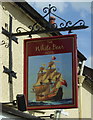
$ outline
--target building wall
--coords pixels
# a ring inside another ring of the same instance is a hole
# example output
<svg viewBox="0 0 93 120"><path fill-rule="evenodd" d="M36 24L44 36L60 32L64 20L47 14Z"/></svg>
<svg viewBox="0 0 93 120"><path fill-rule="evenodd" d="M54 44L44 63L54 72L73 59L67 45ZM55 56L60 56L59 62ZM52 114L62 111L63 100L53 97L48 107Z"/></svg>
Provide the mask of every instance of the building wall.
<svg viewBox="0 0 93 120"><path fill-rule="evenodd" d="M87 90L83 88L82 101L82 114L83 118L90 118L91 114L92 110L91 112L91 93L87 91ZM86 98L86 99L85 100L85 98Z"/></svg>
<svg viewBox="0 0 93 120"><path fill-rule="evenodd" d="M92 118L93 120L93 101L92 103L93 99L93 89L91 89L91 87L86 84L88 83L84 82L83 84L82 91L82 117L85 118ZM91 93L92 93L92 94L91 95Z"/></svg>
<svg viewBox="0 0 93 120"><path fill-rule="evenodd" d="M3 66L7 67L8 69L9 65L9 48L10 47L6 48L4 43L2 46L0 43L0 79L1 79L0 83L2 88L0 88L1 95L0 98L0 102L8 102L13 99L13 100L16 99L16 95L22 93L23 93L24 85L23 86L24 77L23 79L24 71L23 73L24 67L24 39L26 39L29 37L27 36L21 36L23 37L18 37L18 44L16 44L13 40L12 43L12 68L17 74L17 79L13 78L13 84L11 84L8 82L8 78L9 79L7 74L3 73ZM9 3L3 2L5 3L0 3L0 16L2 16L0 20L0 42L1 44L3 39L7 45L9 42L7 37L1 33L2 31L2 27L6 28L5 27L5 23L8 24L8 30L9 28L9 13L13 18L13 32L16 32L16 28L19 27L19 26L27 29L28 26L35 23L33 22L36 22L27 15L13 3ZM91 109L91 100L90 102L91 92L90 94L87 90L83 89L83 104L82 102L83 110L83 114L82 112L83 117L87 117L87 118L91 116L90 114L91 112L90 107ZM67 109L63 111L60 117L63 118L78 118L79 116L79 109L77 108L75 109ZM43 37L52 36L49 34L42 34L38 35L32 35L32 38ZM50 113L54 113L55 110L44 110L46 113L43 115L49 115ZM35 113L35 115L41 115L43 114L39 114ZM10 93L11 91L11 95L10 97ZM88 96L87 98L85 97ZM88 104L87 102L88 100ZM29 112L31 112L30 110ZM87 108L89 109L86 109Z"/></svg>
<svg viewBox="0 0 93 120"><path fill-rule="evenodd" d="M23 37L18 37L18 44L16 44L13 40L12 43L12 70L16 72L17 74L17 79L13 78L13 85L9 84L8 79L8 75L4 73L3 72L3 66L7 67L8 69L9 63L9 47L7 48L5 47L5 43L4 45L0 45L0 49L1 55L0 53L0 58L2 58L2 61L0 61L0 69L1 67L0 75L1 73L0 77L2 77L2 95L0 99L0 101L5 102L11 101L10 100L10 95L9 93L13 91L13 99L16 99L16 95L21 93L23 93L23 76L24 64L23 66L24 60L24 48L23 43L24 45L24 39L29 39L29 37L27 36L21 36ZM12 23L13 21L13 27L12 31L15 32L16 32L16 28L20 26L21 27L26 28L24 29L28 29L27 27L30 25L34 24L36 22L29 17L20 9L15 5L12 3L3 2L2 4L1 2L0 9L0 14L2 14L2 16L0 20L1 24L0 25L0 29L1 31L3 26L5 29L5 23L8 24L8 30L9 28L9 13L13 18ZM8 39L5 35L1 34L0 35L1 41L4 40L7 44L9 43ZM33 35L32 38L42 37L46 37L50 35L46 34L42 34L40 35Z"/></svg>

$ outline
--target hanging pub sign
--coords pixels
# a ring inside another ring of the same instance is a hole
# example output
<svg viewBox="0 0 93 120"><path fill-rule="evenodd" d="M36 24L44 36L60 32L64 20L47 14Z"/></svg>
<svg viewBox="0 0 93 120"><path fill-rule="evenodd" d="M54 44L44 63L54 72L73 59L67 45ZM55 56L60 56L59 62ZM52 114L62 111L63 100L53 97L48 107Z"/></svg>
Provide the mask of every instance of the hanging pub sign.
<svg viewBox="0 0 93 120"><path fill-rule="evenodd" d="M77 106L77 52L76 35L74 34L72 35L63 35L54 37L50 37L29 39L24 40L24 93L26 98L27 104L27 109L46 109L61 108L76 108Z"/></svg>

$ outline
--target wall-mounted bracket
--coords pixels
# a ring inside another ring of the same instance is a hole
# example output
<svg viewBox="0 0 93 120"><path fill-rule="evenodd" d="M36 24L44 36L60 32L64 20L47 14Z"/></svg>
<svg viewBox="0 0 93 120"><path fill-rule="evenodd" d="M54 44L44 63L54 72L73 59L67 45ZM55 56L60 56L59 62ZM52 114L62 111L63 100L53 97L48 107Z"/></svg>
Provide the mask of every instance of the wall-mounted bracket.
<svg viewBox="0 0 93 120"><path fill-rule="evenodd" d="M70 21L67 21L64 19L53 13L54 12L58 9L54 6L51 6L51 4L49 4L49 7L45 7L43 10L43 11L45 14L46 15L42 17L44 18L48 16L49 19L44 26L44 27L48 29L43 29L43 28L39 26L37 22L35 24L31 25L30 24L28 28L30 29L29 31L25 29L22 27L17 27L16 32L17 33L12 33L12 35L16 36L31 35L35 34L50 33L57 32L68 31L69 34L72 33L72 30L79 30L88 28L90 26L86 26L84 20L81 20L81 19L77 21L74 23L73 22L69 20ZM54 21L51 22L52 19L53 21L53 17L55 20L56 18L60 20L62 22L60 23L59 24L59 25ZM51 16L52 15L54 16Z"/></svg>
<svg viewBox="0 0 93 120"><path fill-rule="evenodd" d="M14 40L13 38L12 40L13 40L18 44L17 38L14 38L15 36L19 36L28 35L31 37L31 35L36 34L48 33L59 32L64 31L68 31L68 33L72 33L72 30L76 30L85 29L89 27L90 26L86 26L84 20L79 20L74 23L73 22L69 20L70 21L67 21L64 19L53 13L54 12L58 9L54 6L51 6L51 4L49 4L49 7L44 7L43 10L44 14L45 12L45 16L42 17L44 18L48 16L49 16L49 17L49 21L47 21L47 25L46 23L45 28L49 28L47 30L42 27L39 25L38 25L37 21L35 24L31 25L30 24L28 28L30 29L29 31L22 27L17 27L16 31L14 34L13 32L11 33L6 30L2 27L2 33L6 35L8 37L13 36ZM58 26L57 23L53 22L55 23L51 24L51 19L50 19L52 16L51 16L52 14L55 18L55 19L57 18L62 21L61 22Z"/></svg>
<svg viewBox="0 0 93 120"><path fill-rule="evenodd" d="M3 72L7 74L13 76L11 77L17 78L16 74L18 74L16 72L12 71L6 67L4 65L3 68L4 69Z"/></svg>
<svg viewBox="0 0 93 120"><path fill-rule="evenodd" d="M68 31L68 33L72 33L72 30L81 30L81 29L85 29L88 28L88 26L70 26L70 27L52 28L48 30L38 30L38 31L37 30L34 30L34 31L26 31L26 32L24 31L24 32L17 32L17 33L14 33L12 35L14 35L14 36L24 36L24 35L42 34L42 33L53 33L53 32L59 32L59 31ZM17 29L18 29L18 28ZM20 29L20 28L19 28ZM21 29L22 29L22 28ZM20 30L21 31L21 30Z"/></svg>

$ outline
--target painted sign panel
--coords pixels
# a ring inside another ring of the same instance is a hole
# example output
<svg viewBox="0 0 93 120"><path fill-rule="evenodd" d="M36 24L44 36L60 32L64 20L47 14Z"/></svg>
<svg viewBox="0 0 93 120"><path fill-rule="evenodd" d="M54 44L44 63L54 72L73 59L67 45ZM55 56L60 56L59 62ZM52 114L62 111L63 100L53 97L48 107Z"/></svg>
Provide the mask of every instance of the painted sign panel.
<svg viewBox="0 0 93 120"><path fill-rule="evenodd" d="M27 109L40 109L67 108L73 108L77 107L77 52L76 35L74 34L72 35L64 35L53 37L51 37L28 39L24 41L24 93L26 98L27 104Z"/></svg>

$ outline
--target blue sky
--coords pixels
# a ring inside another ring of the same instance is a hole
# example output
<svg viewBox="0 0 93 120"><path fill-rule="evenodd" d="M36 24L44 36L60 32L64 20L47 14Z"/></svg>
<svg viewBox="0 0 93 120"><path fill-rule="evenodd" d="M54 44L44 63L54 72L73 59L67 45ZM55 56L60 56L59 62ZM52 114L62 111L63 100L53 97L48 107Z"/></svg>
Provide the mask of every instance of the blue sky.
<svg viewBox="0 0 93 120"><path fill-rule="evenodd" d="M32 1L34 2L28 1L31 6L35 9L43 16L46 15L43 12L43 8L46 7L48 7L50 3L52 6L56 6L57 10L55 13L54 11L54 13L67 21L70 21L68 20L72 21L73 24L79 20L81 19L84 20L86 25L90 27L89 28L80 30L77 30L71 31L75 34L77 34L77 41L78 49L87 59L87 60L85 64L90 67L92 67L93 67L93 66L91 66L91 60L93 57L93 55L91 53L91 12L92 14L91 9L91 2L52 2L52 0L49 1L51 2L38 2ZM59 24L60 21L56 19L56 23ZM67 32L62 32L63 35L68 34Z"/></svg>

